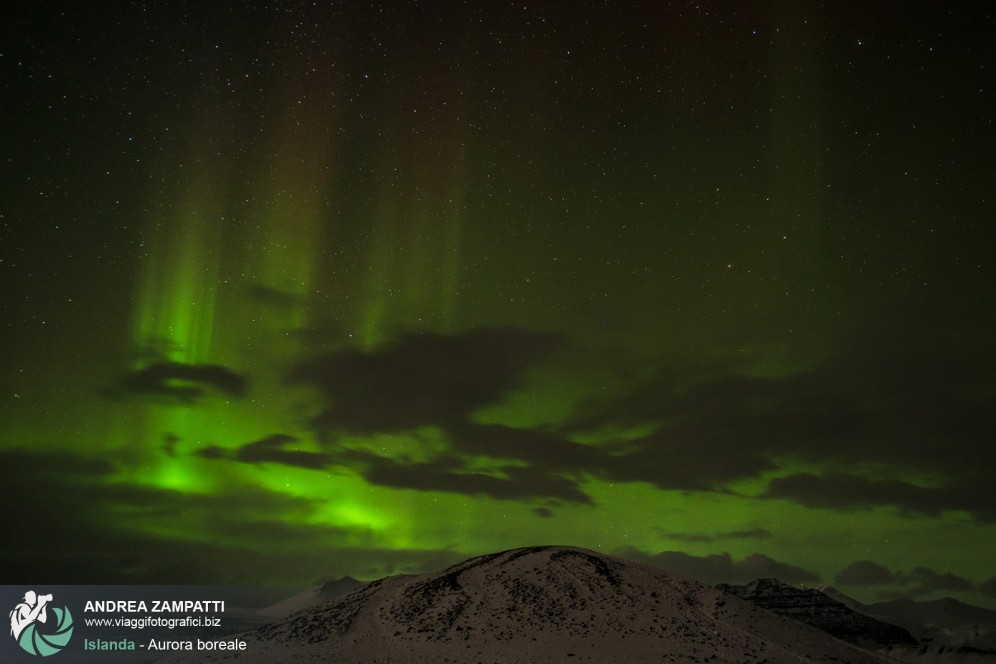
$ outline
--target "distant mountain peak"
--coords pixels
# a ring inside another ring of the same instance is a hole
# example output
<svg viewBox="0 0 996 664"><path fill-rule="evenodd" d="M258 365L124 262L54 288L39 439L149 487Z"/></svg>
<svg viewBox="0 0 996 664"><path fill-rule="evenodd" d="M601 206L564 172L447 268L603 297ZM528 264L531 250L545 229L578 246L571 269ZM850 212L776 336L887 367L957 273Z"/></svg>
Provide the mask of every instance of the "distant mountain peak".
<svg viewBox="0 0 996 664"><path fill-rule="evenodd" d="M257 612L261 619L267 621L284 618L290 615L346 594L364 584L349 575L336 580L326 582L318 586L309 588L299 593L263 609Z"/></svg>
<svg viewBox="0 0 996 664"><path fill-rule="evenodd" d="M863 646L877 647L916 646L918 642L909 632L901 627L881 621L858 612L816 588L798 588L767 577L739 586L724 584L717 586L724 591L788 618L813 626L843 640Z"/></svg>
<svg viewBox="0 0 996 664"><path fill-rule="evenodd" d="M327 581L321 585L318 592L320 596L331 598L348 592L364 583L350 576L345 576L337 580Z"/></svg>

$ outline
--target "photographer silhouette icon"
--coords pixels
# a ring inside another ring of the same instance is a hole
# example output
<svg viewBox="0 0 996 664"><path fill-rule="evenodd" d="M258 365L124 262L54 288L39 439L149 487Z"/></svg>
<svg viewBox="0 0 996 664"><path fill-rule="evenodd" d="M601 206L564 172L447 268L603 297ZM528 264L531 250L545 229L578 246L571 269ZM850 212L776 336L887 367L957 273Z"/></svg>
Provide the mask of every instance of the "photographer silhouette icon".
<svg viewBox="0 0 996 664"><path fill-rule="evenodd" d="M23 600L10 613L11 634L23 650L35 655L47 656L58 652L65 647L72 635L73 629L72 615L67 607L51 607L51 611L55 619L53 624L48 624L48 606L53 600L53 594L38 595L33 589L24 594ZM38 629L39 624L45 625L50 631L43 632Z"/></svg>

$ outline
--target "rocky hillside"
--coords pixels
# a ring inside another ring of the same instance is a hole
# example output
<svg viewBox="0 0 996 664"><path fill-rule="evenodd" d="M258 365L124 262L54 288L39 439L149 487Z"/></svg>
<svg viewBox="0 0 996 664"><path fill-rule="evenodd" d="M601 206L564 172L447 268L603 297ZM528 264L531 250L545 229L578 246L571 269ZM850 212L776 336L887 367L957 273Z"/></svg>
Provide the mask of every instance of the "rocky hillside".
<svg viewBox="0 0 996 664"><path fill-rule="evenodd" d="M865 615L854 610L817 589L790 586L775 579L760 579L743 586L719 585L720 589L780 615L818 628L842 640L869 648L915 647L919 643L906 629Z"/></svg>

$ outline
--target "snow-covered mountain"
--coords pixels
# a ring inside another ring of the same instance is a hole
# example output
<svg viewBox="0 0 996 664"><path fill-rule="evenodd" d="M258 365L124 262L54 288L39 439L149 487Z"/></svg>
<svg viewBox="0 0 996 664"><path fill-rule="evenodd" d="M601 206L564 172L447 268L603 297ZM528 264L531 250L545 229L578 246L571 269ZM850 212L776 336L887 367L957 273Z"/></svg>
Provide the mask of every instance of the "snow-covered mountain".
<svg viewBox="0 0 996 664"><path fill-rule="evenodd" d="M782 617L719 590L673 576L658 569L573 547L551 546L511 550L473 558L436 573L385 578L362 586L350 593L306 609L245 636L246 650L228 655L217 653L201 659L184 658L173 661L408 663L451 662L527 663L546 662L709 662L786 664L792 662L868 664L892 661L839 640L822 631Z"/></svg>
<svg viewBox="0 0 996 664"><path fill-rule="evenodd" d="M930 601L919 601L908 599L901 599L867 605L860 610L870 616L880 616L885 620L905 626L922 641L937 647L965 647L996 652L996 611L969 605L952 598L944 598Z"/></svg>

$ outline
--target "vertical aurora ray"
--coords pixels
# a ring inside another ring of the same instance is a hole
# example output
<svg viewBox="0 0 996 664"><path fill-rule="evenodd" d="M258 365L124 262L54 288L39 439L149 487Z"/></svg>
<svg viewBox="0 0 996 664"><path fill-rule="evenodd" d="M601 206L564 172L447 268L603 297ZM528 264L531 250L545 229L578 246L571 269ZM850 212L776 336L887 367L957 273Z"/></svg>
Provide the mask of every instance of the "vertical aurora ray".
<svg viewBox="0 0 996 664"><path fill-rule="evenodd" d="M458 304L460 290L461 250L466 212L467 169L466 164L466 131L454 115L435 136L393 141L402 143L395 152L409 156L396 169L403 172L398 185L392 178L380 189L372 210L364 304L356 329L362 348L372 350L399 329L424 330L451 333L459 327ZM386 157L381 166L385 172L396 167Z"/></svg>
<svg viewBox="0 0 996 664"><path fill-rule="evenodd" d="M249 213L248 243L243 274L258 286L289 296L298 303L288 319L281 322L284 327L295 329L307 324L307 301L314 291L321 254L332 235L324 219L325 202L329 196L329 173L334 163L334 150L328 130L317 121L308 121L310 117L318 118L322 115L319 109L298 108L289 113L274 136L269 152L276 156L271 160L263 160L268 168L257 177L258 183L252 190L264 192L258 203Z"/></svg>
<svg viewBox="0 0 996 664"><path fill-rule="evenodd" d="M133 325L133 341L136 353L159 355L162 359L190 364L206 362L210 358L219 278L219 254L223 192L216 190L217 176L206 172L212 169L204 168L193 177L190 186L182 195L174 212L168 208L150 223L151 230L148 252L137 284L136 307Z"/></svg>
<svg viewBox="0 0 996 664"><path fill-rule="evenodd" d="M226 170L205 151L192 148L186 162L194 165L185 179L150 206L154 211L148 222L145 249L136 284L132 328L131 371L139 371L155 363L201 365L215 362L215 338L222 274L221 250L225 219L228 177ZM161 454L162 439L171 436L187 437L198 431L209 431L216 427L217 415L177 404L138 402L128 419L128 430L122 433L131 446L133 460L138 462L131 479L177 489L208 488L204 478L191 471L191 461Z"/></svg>
<svg viewBox="0 0 996 664"><path fill-rule="evenodd" d="M393 285L392 265L394 261L395 250L393 246L395 219L394 205L382 193L375 216L375 229L370 245L370 255L366 280L364 303L358 333L361 346L364 350L371 350L383 341L383 330L387 313L388 301Z"/></svg>
<svg viewBox="0 0 996 664"><path fill-rule="evenodd" d="M453 332L458 326L458 307L460 288L460 272L463 229L466 206L467 169L465 159L467 134L465 130L460 130L452 142L451 154L449 158L451 169L443 214L444 222L443 240L440 249L441 272L439 290L441 301L441 316L444 332Z"/></svg>

